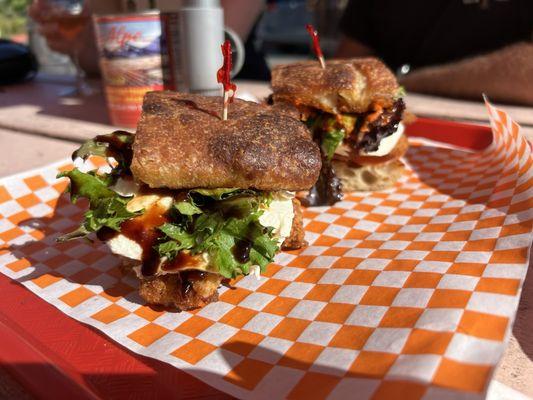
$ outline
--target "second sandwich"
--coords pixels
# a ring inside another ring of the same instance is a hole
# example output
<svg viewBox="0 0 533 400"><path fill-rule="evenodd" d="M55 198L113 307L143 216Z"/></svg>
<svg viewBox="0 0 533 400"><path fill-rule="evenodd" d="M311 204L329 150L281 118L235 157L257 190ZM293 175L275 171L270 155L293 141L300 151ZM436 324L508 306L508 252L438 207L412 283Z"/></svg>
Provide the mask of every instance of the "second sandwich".
<svg viewBox="0 0 533 400"><path fill-rule="evenodd" d="M380 60L373 58L353 58L327 61L323 69L317 61L307 61L274 67L272 75L273 101L275 105L289 103L298 107L302 120L306 122L322 151L323 163L321 175L317 184L307 197L309 205L333 204L342 197L341 187L347 191L379 190L391 186L404 172L403 164L399 159L408 148L407 138L403 134L403 127L400 123L405 106L402 97L401 89L391 71Z"/></svg>

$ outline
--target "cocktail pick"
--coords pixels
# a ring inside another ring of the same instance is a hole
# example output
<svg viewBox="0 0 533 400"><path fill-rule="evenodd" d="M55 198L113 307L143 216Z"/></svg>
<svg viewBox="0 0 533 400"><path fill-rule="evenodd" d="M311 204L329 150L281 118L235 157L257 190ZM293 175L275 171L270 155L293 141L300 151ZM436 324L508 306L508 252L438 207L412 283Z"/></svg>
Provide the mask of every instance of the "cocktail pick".
<svg viewBox="0 0 533 400"><path fill-rule="evenodd" d="M306 28L312 38L314 51L319 61L322 68L324 69L326 68L325 61L320 45L319 40L318 33L315 29L312 24L308 24L307 23Z"/></svg>
<svg viewBox="0 0 533 400"><path fill-rule="evenodd" d="M228 110L228 104L233 101L234 96L237 88L235 84L231 82L232 54L231 45L228 39L221 46L224 61L222 67L218 70L217 75L217 79L218 83L222 83L224 91L223 100L223 107L222 120L227 120Z"/></svg>

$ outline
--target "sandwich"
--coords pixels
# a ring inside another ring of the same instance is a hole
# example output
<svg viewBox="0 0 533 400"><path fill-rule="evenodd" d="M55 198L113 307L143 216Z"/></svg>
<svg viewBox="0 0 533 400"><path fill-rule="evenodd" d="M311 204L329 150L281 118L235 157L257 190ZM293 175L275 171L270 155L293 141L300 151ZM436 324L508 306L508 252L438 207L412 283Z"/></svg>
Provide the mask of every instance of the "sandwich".
<svg viewBox="0 0 533 400"><path fill-rule="evenodd" d="M98 136L82 145L73 155L73 159L86 159L90 156L106 157L112 170L83 172L76 168L58 175L70 179L69 191L73 202L82 197L88 199L89 207L80 228L59 238L63 241L95 234L98 239L106 242L112 252L123 258L125 269L134 272L139 279L139 294L146 302L184 310L200 307L218 299L218 287L241 275L260 275L280 249L297 249L305 244L300 205L293 193L312 187L318 177L321 166L320 151L301 122L290 115L267 106L237 99L232 104L228 120L219 119L220 98L160 91L146 93L141 118L135 135L122 131Z"/></svg>
<svg viewBox="0 0 533 400"><path fill-rule="evenodd" d="M370 191L383 189L392 186L403 174L404 166L400 159L409 147L401 121L405 107L402 97L402 91L391 71L380 61L374 58L354 58L327 61L323 69L317 61L306 61L274 67L272 74L273 104L288 103L299 108L301 121L305 121L322 152L322 169L319 180L306 197L306 205L319 205L332 204L342 198L342 191Z"/></svg>

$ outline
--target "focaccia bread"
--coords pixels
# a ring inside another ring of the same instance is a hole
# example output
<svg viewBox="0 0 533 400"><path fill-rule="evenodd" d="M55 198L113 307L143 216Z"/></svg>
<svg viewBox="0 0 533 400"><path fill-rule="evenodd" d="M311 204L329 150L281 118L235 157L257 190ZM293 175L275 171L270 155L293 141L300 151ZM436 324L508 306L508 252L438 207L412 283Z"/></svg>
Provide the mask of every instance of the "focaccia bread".
<svg viewBox="0 0 533 400"><path fill-rule="evenodd" d="M274 94L274 102L288 102L317 109L334 114L343 113L359 113L366 112L371 104L378 104L384 108L390 107L395 102L399 87L395 77L389 69L379 60L375 58L358 58L354 59L338 59L326 61L326 68L322 69L319 63L315 61L306 61L277 66L272 70L272 86Z"/></svg>
<svg viewBox="0 0 533 400"><path fill-rule="evenodd" d="M142 116L137 129L133 150L132 172L136 178L153 188L183 189L188 188L251 188L270 191L281 190L298 190L310 188L317 179L321 165L320 151L301 122L286 113L277 112L268 106L236 99L229 106L228 120L222 121L219 116L222 108L221 98L161 91L147 93L144 100Z"/></svg>

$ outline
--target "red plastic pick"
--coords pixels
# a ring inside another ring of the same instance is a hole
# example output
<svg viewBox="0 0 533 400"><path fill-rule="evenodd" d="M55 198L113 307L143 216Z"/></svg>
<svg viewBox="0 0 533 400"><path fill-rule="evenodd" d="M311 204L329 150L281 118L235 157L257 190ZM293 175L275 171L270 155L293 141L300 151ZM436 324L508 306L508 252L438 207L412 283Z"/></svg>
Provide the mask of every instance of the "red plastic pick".
<svg viewBox="0 0 533 400"><path fill-rule="evenodd" d="M315 29L312 24L308 24L307 23L306 28L312 38L314 51L320 63L322 68L325 68L325 62L323 54L320 46L318 33Z"/></svg>
<svg viewBox="0 0 533 400"><path fill-rule="evenodd" d="M223 119L226 120L227 118L227 112L228 102L232 102L237 88L235 84L231 82L232 55L231 44L227 39L221 46L222 53L224 59L222 67L217 71L217 79L218 83L222 83L224 90ZM232 91L231 96L229 96L229 91Z"/></svg>

